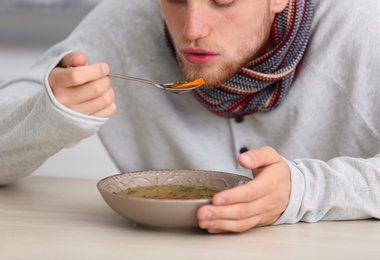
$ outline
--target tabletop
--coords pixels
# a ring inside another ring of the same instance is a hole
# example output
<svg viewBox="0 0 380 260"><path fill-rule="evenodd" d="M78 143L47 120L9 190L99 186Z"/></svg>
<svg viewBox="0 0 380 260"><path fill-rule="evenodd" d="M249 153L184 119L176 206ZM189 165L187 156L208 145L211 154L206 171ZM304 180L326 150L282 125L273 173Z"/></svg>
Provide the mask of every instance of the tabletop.
<svg viewBox="0 0 380 260"><path fill-rule="evenodd" d="M212 235L199 229L185 230L151 230L140 227L124 219L111 210L103 200L96 187L97 180L85 179L45 177L30 176L11 185L0 187L0 259L169 259L289 259L293 260L300 259L380 259L380 221L375 220L303 223L256 228L240 234L220 234Z"/></svg>

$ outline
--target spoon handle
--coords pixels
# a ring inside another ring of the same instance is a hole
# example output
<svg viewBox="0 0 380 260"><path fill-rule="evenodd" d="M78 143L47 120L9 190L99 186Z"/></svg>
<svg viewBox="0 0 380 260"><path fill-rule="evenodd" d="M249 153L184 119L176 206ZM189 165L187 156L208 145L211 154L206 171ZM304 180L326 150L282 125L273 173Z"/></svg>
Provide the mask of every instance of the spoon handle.
<svg viewBox="0 0 380 260"><path fill-rule="evenodd" d="M153 85L158 87L157 84L151 81L145 79L129 76L122 75L113 73L109 73L110 78L111 77L120 78L122 79L135 81L149 84Z"/></svg>

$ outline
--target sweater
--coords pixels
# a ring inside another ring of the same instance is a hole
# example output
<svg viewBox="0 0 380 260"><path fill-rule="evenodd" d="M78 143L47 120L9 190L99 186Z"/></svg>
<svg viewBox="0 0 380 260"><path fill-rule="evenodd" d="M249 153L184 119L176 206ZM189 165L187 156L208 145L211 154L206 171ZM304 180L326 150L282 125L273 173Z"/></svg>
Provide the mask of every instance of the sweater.
<svg viewBox="0 0 380 260"><path fill-rule="evenodd" d="M380 98L379 84L380 80L380 35L377 30L380 26L380 2L376 0L366 0L366 4L353 0L338 1L324 0L314 0L315 12L309 44L290 91L283 104L273 111L253 114L240 120L228 119L213 114L196 101L192 93L175 95L136 82L112 79L118 110L116 114L108 119L81 114L61 105L54 97L47 80L49 73L69 51L81 51L88 55L88 63L107 62L110 66L111 72L145 78L158 82L173 82L184 79L165 41L164 24L158 1L144 0L108 0L100 3L65 40L52 47L28 70L0 85L0 184L9 184L32 173L48 158L62 149L98 132L100 139L117 167L123 172L151 169L197 169L221 171L250 176L252 171L240 167L236 159L242 148L253 149L263 146L272 146L284 157L290 168L292 189L288 207L275 224L353 219L380 218L380 138L379 134L380 114L376 112L377 102Z"/></svg>

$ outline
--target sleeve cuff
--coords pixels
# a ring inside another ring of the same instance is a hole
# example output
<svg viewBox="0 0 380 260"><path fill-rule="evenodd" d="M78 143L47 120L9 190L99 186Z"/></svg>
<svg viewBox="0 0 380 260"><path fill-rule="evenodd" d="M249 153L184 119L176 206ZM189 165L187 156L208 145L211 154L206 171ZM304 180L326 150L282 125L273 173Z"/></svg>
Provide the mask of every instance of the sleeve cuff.
<svg viewBox="0 0 380 260"><path fill-rule="evenodd" d="M109 118L103 118L84 114L80 113L69 108L59 103L55 97L51 89L48 78L51 72L67 54L71 53L73 51L69 51L62 53L51 66L44 77L44 85L50 99L52 105L54 109L61 113L74 119L81 120L94 121L100 123L104 123L109 120L107 119Z"/></svg>
<svg viewBox="0 0 380 260"><path fill-rule="evenodd" d="M291 162L285 159L283 159L287 162L291 172L291 192L289 201L288 205L286 209L280 217L273 225L286 224L293 224L299 221L298 217L302 202L305 188L305 181L303 175L297 167Z"/></svg>

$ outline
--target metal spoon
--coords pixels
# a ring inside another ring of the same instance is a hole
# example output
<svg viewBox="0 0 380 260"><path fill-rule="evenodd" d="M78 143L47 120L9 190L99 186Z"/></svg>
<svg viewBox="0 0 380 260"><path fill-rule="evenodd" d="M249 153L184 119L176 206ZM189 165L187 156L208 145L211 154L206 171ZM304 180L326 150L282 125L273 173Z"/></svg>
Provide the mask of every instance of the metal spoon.
<svg viewBox="0 0 380 260"><path fill-rule="evenodd" d="M149 84L155 87L165 91L173 93L178 94L190 91L197 88L201 86L202 85L193 86L195 87L183 88L171 88L171 86L176 85L178 85L178 83L171 83L159 84L152 81L140 78L133 77L129 76L119 75L120 74L109 73L109 76L112 77L135 81Z"/></svg>

